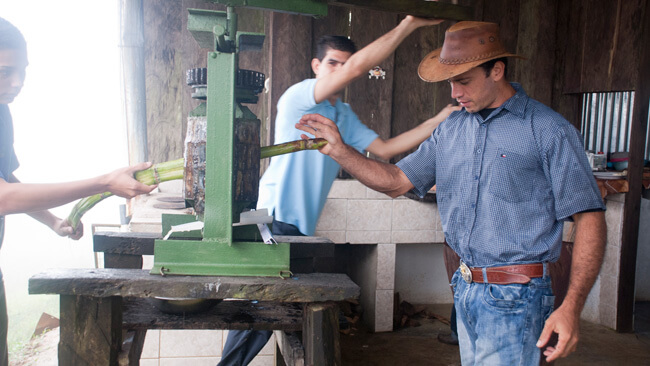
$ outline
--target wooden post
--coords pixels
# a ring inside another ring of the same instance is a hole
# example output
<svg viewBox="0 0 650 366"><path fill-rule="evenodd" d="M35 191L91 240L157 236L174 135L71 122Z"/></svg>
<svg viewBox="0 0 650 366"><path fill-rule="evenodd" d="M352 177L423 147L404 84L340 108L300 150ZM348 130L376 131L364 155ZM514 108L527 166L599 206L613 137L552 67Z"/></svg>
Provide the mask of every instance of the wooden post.
<svg viewBox="0 0 650 366"><path fill-rule="evenodd" d="M341 365L340 340L338 325L338 306L334 303L329 302L327 303L311 303L305 304L303 312L303 344L305 351L305 365L322 366Z"/></svg>
<svg viewBox="0 0 650 366"><path fill-rule="evenodd" d="M85 296L61 295L60 300L60 338L58 352L59 366L118 366L118 357L122 340L122 297L110 297L102 298Z"/></svg>
<svg viewBox="0 0 650 366"><path fill-rule="evenodd" d="M625 198L621 244L616 330L620 332L634 332L635 275L639 226L639 216L641 201L642 179L644 160L645 139L647 128L650 94L650 49L646 46L640 48L641 55L639 60L637 84L635 90L635 98L631 128L629 156L630 156L628 174L629 191ZM643 31L640 44L645 45L650 44L650 10L649 1L646 0L643 23Z"/></svg>

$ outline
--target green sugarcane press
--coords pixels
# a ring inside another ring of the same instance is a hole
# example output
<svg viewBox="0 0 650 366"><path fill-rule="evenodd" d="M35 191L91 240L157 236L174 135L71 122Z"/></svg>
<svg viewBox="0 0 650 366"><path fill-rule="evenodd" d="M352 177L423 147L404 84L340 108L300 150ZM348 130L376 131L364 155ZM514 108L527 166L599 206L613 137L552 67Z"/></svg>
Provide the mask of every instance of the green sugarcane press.
<svg viewBox="0 0 650 366"><path fill-rule="evenodd" d="M204 195L199 202L193 202L195 207L201 207L197 215L162 215L163 235L167 236L172 227L180 227L189 223L190 229L173 233L164 239L156 240L152 274L179 275L289 276L289 243L265 244L256 224L245 225L245 217L257 203L260 163L260 121L243 103L257 103L256 85L263 81L263 74L238 69L238 53L242 51L260 50L264 40L264 34L237 32L237 16L231 5L245 5L253 7L270 7L281 10L310 15L326 15L327 3L315 1L271 2L270 1L227 1L227 12L192 9L188 9L188 29L201 47L215 50L208 53L205 101L192 112L191 116L200 118L204 115L207 122L207 137L205 141L204 177L198 177L204 184ZM203 222L202 229L191 229L191 222ZM196 156L188 158L186 150L186 164L196 162ZM193 72L200 74L202 69Z"/></svg>

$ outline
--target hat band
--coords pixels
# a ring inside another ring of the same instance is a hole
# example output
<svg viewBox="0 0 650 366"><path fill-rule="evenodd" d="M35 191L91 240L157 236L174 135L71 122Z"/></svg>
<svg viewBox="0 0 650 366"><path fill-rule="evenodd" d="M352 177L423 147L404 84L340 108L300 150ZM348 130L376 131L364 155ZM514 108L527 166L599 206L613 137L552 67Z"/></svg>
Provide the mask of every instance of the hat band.
<svg viewBox="0 0 650 366"><path fill-rule="evenodd" d="M475 61L489 58L495 55L503 54L507 53L502 50L496 50L491 52L490 52L472 57L465 58L459 59L458 58L454 59L445 59L439 56L439 61L441 64L452 65L462 64Z"/></svg>

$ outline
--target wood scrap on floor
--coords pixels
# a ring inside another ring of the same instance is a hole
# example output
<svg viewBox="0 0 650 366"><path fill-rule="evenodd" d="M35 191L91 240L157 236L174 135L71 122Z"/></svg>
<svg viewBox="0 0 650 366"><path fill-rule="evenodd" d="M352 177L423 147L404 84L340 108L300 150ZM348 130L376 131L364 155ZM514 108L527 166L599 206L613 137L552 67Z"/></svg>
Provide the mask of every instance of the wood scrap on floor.
<svg viewBox="0 0 650 366"><path fill-rule="evenodd" d="M421 325L421 323L418 319L426 318L427 319L435 319L447 325L450 325L450 320L446 317L429 310L426 305L414 305L406 301L400 301L400 296L397 291L394 296L394 306L393 329L395 330L406 327L416 327Z"/></svg>

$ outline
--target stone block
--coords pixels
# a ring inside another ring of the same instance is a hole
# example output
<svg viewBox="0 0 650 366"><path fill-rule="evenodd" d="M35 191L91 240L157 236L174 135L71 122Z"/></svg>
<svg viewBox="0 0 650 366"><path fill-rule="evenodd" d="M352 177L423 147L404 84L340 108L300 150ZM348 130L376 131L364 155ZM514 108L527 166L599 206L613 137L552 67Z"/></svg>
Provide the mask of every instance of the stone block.
<svg viewBox="0 0 650 366"><path fill-rule="evenodd" d="M377 290L394 290L395 280L395 268L396 244L379 244L377 247Z"/></svg>
<svg viewBox="0 0 650 366"><path fill-rule="evenodd" d="M392 223L392 230L396 231L400 230L435 230L438 224L435 222L440 220L437 209L437 205L432 203L425 203L406 199L408 200L393 200Z"/></svg>
<svg viewBox="0 0 650 366"><path fill-rule="evenodd" d="M393 321L394 291L390 290L377 290L375 298L375 325L372 330L375 332L389 332L393 330Z"/></svg>
<svg viewBox="0 0 650 366"><path fill-rule="evenodd" d="M384 244L391 243L391 231L382 230L362 231L354 231L350 230L346 232L346 242L353 244Z"/></svg>
<svg viewBox="0 0 650 366"><path fill-rule="evenodd" d="M357 180L342 180L336 179L333 184L328 195L328 198L355 199L362 199L366 198L366 187Z"/></svg>
<svg viewBox="0 0 650 366"><path fill-rule="evenodd" d="M439 243L443 241L439 239L438 231L432 230L401 230L392 232L392 242L398 244L425 243Z"/></svg>
<svg viewBox="0 0 650 366"><path fill-rule="evenodd" d="M369 231L376 230L390 230L391 221L392 203L390 200L349 200L347 210L347 230L365 230Z"/></svg>
<svg viewBox="0 0 650 366"><path fill-rule="evenodd" d="M347 222L346 216L347 212L348 201L343 199L327 199L322 213L318 221L316 228L317 231L330 231L345 230Z"/></svg>

